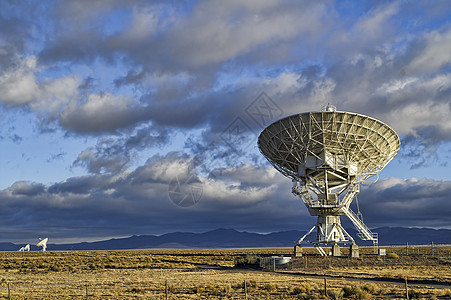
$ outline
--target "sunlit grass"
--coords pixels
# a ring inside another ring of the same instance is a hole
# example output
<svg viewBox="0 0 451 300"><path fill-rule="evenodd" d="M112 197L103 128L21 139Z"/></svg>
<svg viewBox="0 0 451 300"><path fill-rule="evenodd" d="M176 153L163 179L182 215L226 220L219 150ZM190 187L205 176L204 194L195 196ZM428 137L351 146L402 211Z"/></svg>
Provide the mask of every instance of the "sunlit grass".
<svg viewBox="0 0 451 300"><path fill-rule="evenodd" d="M276 272L260 269L258 263L261 258L273 255L291 255L292 248L272 249L164 250L110 251L0 252L0 299L6 299L8 294L8 283L12 299L84 299L88 293L89 299L164 299L166 289L171 299L244 299L246 289L249 299L324 299L326 293L329 299L381 299L405 297L404 279L450 284L451 280L450 265L451 246L436 248L433 257L427 248L415 252L411 248L408 257L403 247L394 247L386 250L397 255L381 257L374 255L372 248L361 248L361 258L355 260L345 257L320 257L311 249L303 249L307 256L294 259L285 266L277 266ZM409 283L410 298L450 299L451 291L444 286L415 285ZM327 276L327 292L324 285L324 276ZM376 280L391 280L396 282L374 281Z"/></svg>

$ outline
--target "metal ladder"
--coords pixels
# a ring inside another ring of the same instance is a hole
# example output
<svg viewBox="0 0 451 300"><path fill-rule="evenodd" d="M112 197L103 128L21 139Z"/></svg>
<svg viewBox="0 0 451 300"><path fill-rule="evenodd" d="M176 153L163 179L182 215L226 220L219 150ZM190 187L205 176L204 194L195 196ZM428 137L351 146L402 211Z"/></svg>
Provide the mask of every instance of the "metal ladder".
<svg viewBox="0 0 451 300"><path fill-rule="evenodd" d="M371 231L358 217L351 209L342 206L342 210L345 214L352 222L359 232L358 231L358 236L363 240L369 240L373 241L373 245L376 247L378 244L378 234Z"/></svg>
<svg viewBox="0 0 451 300"><path fill-rule="evenodd" d="M327 256L327 255L323 248L319 246L315 246L315 247L322 257L323 256Z"/></svg>

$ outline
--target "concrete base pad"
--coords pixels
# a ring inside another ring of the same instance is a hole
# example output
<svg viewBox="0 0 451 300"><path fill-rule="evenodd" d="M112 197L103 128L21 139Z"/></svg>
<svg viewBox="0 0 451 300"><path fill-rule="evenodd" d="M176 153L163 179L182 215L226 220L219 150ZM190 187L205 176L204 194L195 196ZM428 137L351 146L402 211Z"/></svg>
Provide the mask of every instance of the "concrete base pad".
<svg viewBox="0 0 451 300"><path fill-rule="evenodd" d="M350 247L350 251L349 254L351 258L359 258L359 249L357 245L356 244L352 244Z"/></svg>
<svg viewBox="0 0 451 300"><path fill-rule="evenodd" d="M294 256L297 257L301 257L303 253L303 249L300 245L296 245L294 248Z"/></svg>

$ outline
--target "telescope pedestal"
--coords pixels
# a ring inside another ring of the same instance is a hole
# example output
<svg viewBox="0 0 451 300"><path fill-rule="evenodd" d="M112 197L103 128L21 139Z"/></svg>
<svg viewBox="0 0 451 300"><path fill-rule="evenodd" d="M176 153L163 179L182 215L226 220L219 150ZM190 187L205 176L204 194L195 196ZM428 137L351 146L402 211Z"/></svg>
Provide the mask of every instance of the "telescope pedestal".
<svg viewBox="0 0 451 300"><path fill-rule="evenodd" d="M303 248L299 245L295 245L297 246L294 246L294 256L297 257L302 257L303 252Z"/></svg>
<svg viewBox="0 0 451 300"><path fill-rule="evenodd" d="M367 116L354 113L338 111L332 106L328 105L322 111L301 113L289 116L273 123L263 130L258 139L258 146L261 153L278 171L293 181L292 193L300 197L312 216L317 216L318 220L316 225L298 241L298 245L304 242L310 242L317 248L321 255L327 255L320 245L355 244L354 240L343 228L340 221L341 214L348 217L358 230L358 236L364 240L371 240L376 247L378 243L378 236L369 229L363 222L360 214L356 214L350 209L350 205L359 192L360 185L379 173L396 154L400 147L400 140L395 131L383 122ZM316 228L316 238L304 241ZM354 250L354 257L358 255Z"/></svg>
<svg viewBox="0 0 451 300"><path fill-rule="evenodd" d="M339 244L337 243L346 244L350 243L354 244L354 240L345 230L341 225L340 215L319 215L316 213L312 215L318 215L317 224L311 228L309 232L308 232L297 242L297 246L300 246L301 243L307 243L309 242L315 244L315 246L331 244ZM316 237L313 241L306 240L307 236L309 236L316 228Z"/></svg>
<svg viewBox="0 0 451 300"><path fill-rule="evenodd" d="M333 245L332 250L332 256L341 256L341 252L340 247L338 244L334 244L336 245Z"/></svg>
<svg viewBox="0 0 451 300"><path fill-rule="evenodd" d="M359 249L357 245L356 244L352 244L349 249L350 249L349 252L349 256L352 258L359 258Z"/></svg>
<svg viewBox="0 0 451 300"><path fill-rule="evenodd" d="M349 239L345 236L343 227L342 229L341 223L340 216L330 215L324 216L318 216L317 223L317 241L321 243L332 243L330 242L338 243L349 242Z"/></svg>

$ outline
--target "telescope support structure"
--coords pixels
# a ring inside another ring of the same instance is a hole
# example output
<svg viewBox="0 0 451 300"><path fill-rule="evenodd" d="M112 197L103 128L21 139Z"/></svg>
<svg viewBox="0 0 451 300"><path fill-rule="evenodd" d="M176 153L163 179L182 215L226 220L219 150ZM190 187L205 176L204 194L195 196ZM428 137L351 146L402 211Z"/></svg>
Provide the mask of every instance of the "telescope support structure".
<svg viewBox="0 0 451 300"><path fill-rule="evenodd" d="M317 216L317 222L308 233L298 240L295 249L298 255L302 255L301 243L312 243L323 256L326 252L319 246L324 245L332 245L332 255L341 255L339 244L351 244L352 257L358 257L358 248L353 238L341 225L341 216L347 216L358 230L358 236L364 240L371 240L376 249L378 245L378 235L374 233L364 224L360 213L356 214L351 210L350 205L360 191L360 184L377 175L393 158L400 149L400 139L394 130L382 122L371 117L355 113L339 111L332 105L326 105L322 111L301 113L289 116L274 122L263 130L258 139L258 147L263 156L280 172L287 177L293 180L292 192L302 199L311 216ZM316 231L316 235L311 234Z"/></svg>
<svg viewBox="0 0 451 300"><path fill-rule="evenodd" d="M293 179L293 184L292 193L301 198L312 216L317 216L317 223L303 236L297 241L296 245L300 245L303 243L313 243L317 248L321 245L336 244L355 244L355 241L349 233L342 227L340 217L343 215L347 216L358 230L358 236L363 240L371 240L376 249L378 245L378 237L377 233L373 233L353 211L349 207L352 201L360 191L360 183L354 184L348 184L347 191L344 196L340 199L337 194L327 194L327 197L317 189L313 191L318 192L315 198L311 195L307 184L303 184ZM310 241L306 239L316 228L316 237ZM317 186L313 179L311 182Z"/></svg>

